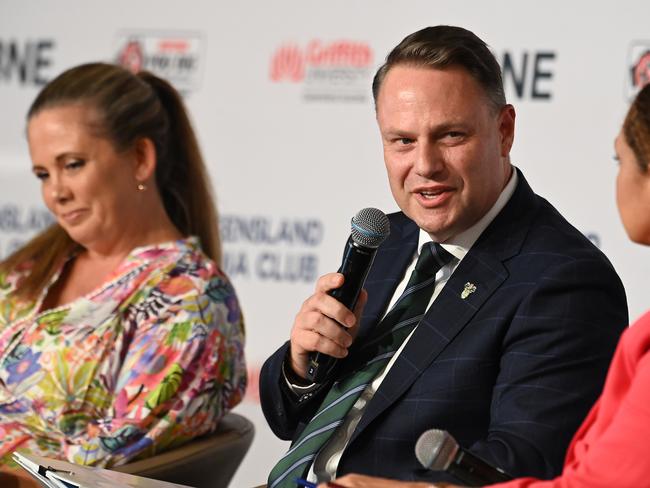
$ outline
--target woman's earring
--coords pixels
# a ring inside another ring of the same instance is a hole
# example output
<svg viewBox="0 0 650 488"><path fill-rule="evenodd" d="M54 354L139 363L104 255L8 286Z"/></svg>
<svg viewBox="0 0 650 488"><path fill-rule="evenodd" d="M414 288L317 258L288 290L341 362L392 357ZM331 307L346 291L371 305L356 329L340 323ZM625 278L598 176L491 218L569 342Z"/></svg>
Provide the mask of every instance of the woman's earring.
<svg viewBox="0 0 650 488"><path fill-rule="evenodd" d="M145 191L147 188L145 184L143 183L138 183L137 188L138 191Z"/></svg>

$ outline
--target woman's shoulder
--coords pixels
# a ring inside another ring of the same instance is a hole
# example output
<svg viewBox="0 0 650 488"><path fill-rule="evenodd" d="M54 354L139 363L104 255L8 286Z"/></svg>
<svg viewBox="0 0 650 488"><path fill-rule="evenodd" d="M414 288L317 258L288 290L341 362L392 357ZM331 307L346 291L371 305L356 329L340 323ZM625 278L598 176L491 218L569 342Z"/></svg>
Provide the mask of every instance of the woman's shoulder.
<svg viewBox="0 0 650 488"><path fill-rule="evenodd" d="M12 293L20 287L21 283L29 274L33 268L34 262L32 261L28 261L8 271L0 271L0 300L6 300Z"/></svg>
<svg viewBox="0 0 650 488"><path fill-rule="evenodd" d="M15 321L27 317L33 310L36 304L36 300L23 298L14 292L20 288L21 284L31 271L34 263L32 261L22 264L7 272L0 272L0 303L2 306L0 310L0 328Z"/></svg>
<svg viewBox="0 0 650 488"><path fill-rule="evenodd" d="M178 259L168 268L164 278L157 286L158 290L169 296L182 295L185 303L198 303L204 311L204 318L210 323L222 327L226 324L237 325L236 330L243 330L242 316L239 301L234 288L228 277L219 266L202 251L197 239L191 238L184 243L185 250L179 254Z"/></svg>
<svg viewBox="0 0 650 488"><path fill-rule="evenodd" d="M202 294L207 294L211 298L221 302L227 297L236 295L234 289L229 279L217 264L204 253L196 236L175 241L147 250L143 253L158 262L159 272L159 278L165 291L175 294L192 291Z"/></svg>
<svg viewBox="0 0 650 488"><path fill-rule="evenodd" d="M620 347L625 350L626 355L631 355L637 358L647 355L650 356L650 311L647 311L633 323L629 327L624 333L620 342Z"/></svg>
<svg viewBox="0 0 650 488"><path fill-rule="evenodd" d="M213 260L202 251L197 239L189 238L135 249L132 253L130 267L134 267L129 282L133 284L129 290L131 313L141 313L144 309L150 317L167 317L172 322L203 323L222 327L229 323L238 324L241 318L238 299L232 285L227 277Z"/></svg>

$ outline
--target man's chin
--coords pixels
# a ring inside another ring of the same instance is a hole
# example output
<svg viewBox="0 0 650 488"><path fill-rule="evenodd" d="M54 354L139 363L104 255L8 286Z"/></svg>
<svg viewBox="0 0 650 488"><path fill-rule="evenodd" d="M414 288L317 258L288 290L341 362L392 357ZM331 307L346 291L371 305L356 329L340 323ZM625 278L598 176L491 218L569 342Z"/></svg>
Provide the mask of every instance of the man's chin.
<svg viewBox="0 0 650 488"><path fill-rule="evenodd" d="M433 222L425 220L415 221L419 228L427 232L434 242L443 243L452 236L453 232L451 228L447 225L444 225L438 222Z"/></svg>
<svg viewBox="0 0 650 488"><path fill-rule="evenodd" d="M416 223L418 227L428 233L435 242L443 242L450 238L453 234L453 230L448 213L430 209L428 210L416 205L416 206L406 207L408 206L401 207L404 214Z"/></svg>

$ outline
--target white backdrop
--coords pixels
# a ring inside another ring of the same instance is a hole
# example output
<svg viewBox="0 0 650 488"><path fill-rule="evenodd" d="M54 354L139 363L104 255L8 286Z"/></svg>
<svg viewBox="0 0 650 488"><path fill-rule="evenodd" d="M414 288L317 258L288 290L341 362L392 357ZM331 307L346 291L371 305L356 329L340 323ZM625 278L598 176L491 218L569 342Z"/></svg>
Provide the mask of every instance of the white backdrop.
<svg viewBox="0 0 650 488"><path fill-rule="evenodd" d="M207 0L83 2L79 0L0 0L0 257L47 221L30 167L24 134L24 114L42 83L74 64L97 60L126 62L158 71L182 89L195 124L218 198L226 256L224 264L240 296L247 322L247 353L251 380L245 402L236 410L254 421L258 434L231 486L244 487L260 484L287 444L276 439L264 422L257 395L257 373L263 360L287 338L295 311L310 292L316 275L336 269L352 215L365 206L376 206L387 212L396 208L388 190L370 94L371 76L389 50L407 34L427 25L454 24L471 29L491 46L500 62L508 61L505 76L507 98L517 108L517 127L513 158L536 191L550 200L573 224L595 241L612 261L626 286L632 319L646 308L645 284L650 262L644 249L628 242L615 210L613 142L634 89L633 66L644 61L639 71L650 74L648 22L650 5L647 1L622 1L599 4L587 0L530 2L331 0L323 3L300 0L217 2Z"/></svg>

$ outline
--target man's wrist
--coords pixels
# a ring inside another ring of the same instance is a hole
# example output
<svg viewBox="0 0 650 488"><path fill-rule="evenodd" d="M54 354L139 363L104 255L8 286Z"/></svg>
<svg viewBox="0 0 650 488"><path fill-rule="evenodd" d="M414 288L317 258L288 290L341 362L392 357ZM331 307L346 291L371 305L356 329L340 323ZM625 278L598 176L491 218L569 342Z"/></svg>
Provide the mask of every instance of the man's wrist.
<svg viewBox="0 0 650 488"><path fill-rule="evenodd" d="M282 364L282 370L283 376L287 384L290 388L300 390L298 391L303 392L307 389L313 388L318 385L310 381L299 376L293 369L291 365L291 361L289 356L287 355L284 360Z"/></svg>
<svg viewBox="0 0 650 488"><path fill-rule="evenodd" d="M291 365L290 348L286 354L282 364L282 374L285 385L290 392L297 397L298 403L301 403L311 398L316 390L319 388L320 384L314 383L300 377L293 369Z"/></svg>

